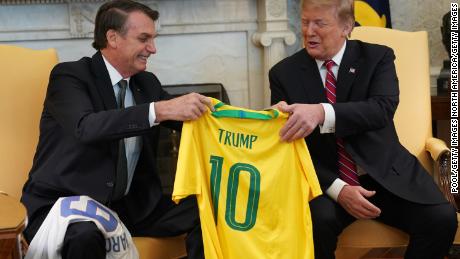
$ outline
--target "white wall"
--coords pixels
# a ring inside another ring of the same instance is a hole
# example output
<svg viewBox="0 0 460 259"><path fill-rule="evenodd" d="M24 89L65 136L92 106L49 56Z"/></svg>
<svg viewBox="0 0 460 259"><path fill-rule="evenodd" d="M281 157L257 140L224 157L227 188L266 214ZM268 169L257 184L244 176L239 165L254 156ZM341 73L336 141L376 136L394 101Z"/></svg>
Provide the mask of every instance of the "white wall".
<svg viewBox="0 0 460 259"><path fill-rule="evenodd" d="M258 30L258 19L257 2L253 0L146 0L142 2L161 12L158 29L159 35L156 40L158 53L149 59L148 70L154 72L164 84L201 83L222 83L226 89L231 103L242 107L259 107L262 99L263 71L263 49L253 43L251 37ZM91 46L95 15L103 0L31 0L38 4L26 4L24 0L9 0L10 4L0 4L0 44L12 44L37 49L56 48L60 61L70 61L93 55L95 51Z"/></svg>

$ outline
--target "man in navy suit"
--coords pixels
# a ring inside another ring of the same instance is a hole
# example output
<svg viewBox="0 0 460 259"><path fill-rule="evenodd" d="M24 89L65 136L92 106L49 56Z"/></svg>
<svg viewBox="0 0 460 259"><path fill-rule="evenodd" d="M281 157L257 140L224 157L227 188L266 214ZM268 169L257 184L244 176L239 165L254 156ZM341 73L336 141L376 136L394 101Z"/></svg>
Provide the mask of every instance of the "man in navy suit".
<svg viewBox="0 0 460 259"><path fill-rule="evenodd" d="M356 219L374 219L403 230L411 236L405 258L415 258L440 259L447 254L456 232L457 224L455 209L446 200L432 179L413 155L408 152L399 142L393 121L393 117L399 101L399 89L394 63L395 56L389 47L347 39L354 26L353 0L304 0L302 4L301 22L305 48L275 65L269 73L272 103L291 115L280 133L282 140L289 141L305 137L324 194L310 202L315 246L315 258L322 259L334 258L338 234Z"/></svg>
<svg viewBox="0 0 460 259"><path fill-rule="evenodd" d="M30 243L54 202L61 196L87 195L116 211L133 236L171 236L188 233L186 241L188 256L192 258L204 258L196 199L192 198L175 205L169 197L162 196L161 184L155 168L156 149L159 135L157 124L161 123L174 128L180 128L180 121L192 120L201 116L212 104L207 97L194 93L173 99L163 90L159 81L151 72L145 72L149 56L156 53L154 40L157 35L155 24L159 13L142 4L129 0L115 0L102 5L96 16L93 47L98 51L91 57L85 57L77 61L58 64L52 71L40 123L40 137L29 178L23 189L22 201L28 210L29 223L23 234ZM105 258L105 239L93 222L79 222L68 225L61 252L63 258Z"/></svg>

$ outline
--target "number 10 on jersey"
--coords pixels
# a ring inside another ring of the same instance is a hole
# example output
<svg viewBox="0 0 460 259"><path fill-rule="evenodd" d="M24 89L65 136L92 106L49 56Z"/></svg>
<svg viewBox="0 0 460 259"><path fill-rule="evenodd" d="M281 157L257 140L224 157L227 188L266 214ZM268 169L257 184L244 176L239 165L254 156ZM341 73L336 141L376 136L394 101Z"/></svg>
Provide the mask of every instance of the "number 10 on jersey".
<svg viewBox="0 0 460 259"><path fill-rule="evenodd" d="M260 174L257 168L252 165L245 163L236 163L231 166L228 176L225 216L226 223L230 228L241 231L248 231L253 227L256 221L259 200L260 192ZM214 218L217 224L217 217L222 173L222 169L224 158L222 157L212 155L210 156L211 170L210 182L211 188L211 195L214 208ZM246 214L244 222L236 222L236 215L235 211L237 199L237 193L239 185L239 176L243 173L249 174L250 184L246 210Z"/></svg>

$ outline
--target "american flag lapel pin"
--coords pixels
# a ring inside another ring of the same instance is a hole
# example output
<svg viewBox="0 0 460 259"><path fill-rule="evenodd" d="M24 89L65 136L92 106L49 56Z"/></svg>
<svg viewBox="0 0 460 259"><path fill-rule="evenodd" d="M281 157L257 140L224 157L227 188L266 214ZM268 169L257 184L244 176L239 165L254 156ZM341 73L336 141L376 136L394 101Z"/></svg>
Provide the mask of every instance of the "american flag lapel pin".
<svg viewBox="0 0 460 259"><path fill-rule="evenodd" d="M355 68L351 68L349 69L349 73L355 74L354 73L356 72Z"/></svg>

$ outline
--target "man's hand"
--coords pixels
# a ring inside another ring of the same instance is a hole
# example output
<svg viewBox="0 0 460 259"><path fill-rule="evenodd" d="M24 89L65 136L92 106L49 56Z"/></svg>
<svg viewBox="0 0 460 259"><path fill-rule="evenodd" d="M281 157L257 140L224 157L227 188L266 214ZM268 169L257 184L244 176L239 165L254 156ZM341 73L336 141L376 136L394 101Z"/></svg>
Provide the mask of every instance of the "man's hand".
<svg viewBox="0 0 460 259"><path fill-rule="evenodd" d="M290 142L297 139L304 138L310 134L318 125L324 123L324 110L322 104L298 104L286 105L286 103L281 102L275 105L275 107L282 111L290 114L289 118L284 126L280 132L281 140Z"/></svg>
<svg viewBox="0 0 460 259"><path fill-rule="evenodd" d="M190 120L194 120L198 118L207 111L207 107L213 111L213 107L211 101L208 97L195 93L191 93L170 100L160 101L154 103L155 107L156 118L156 122L159 122L167 120L185 121Z"/></svg>
<svg viewBox="0 0 460 259"><path fill-rule="evenodd" d="M282 101L278 102L277 104L275 104L268 108L273 109L279 109L277 110L287 109L285 108L289 105L284 101Z"/></svg>
<svg viewBox="0 0 460 259"><path fill-rule="evenodd" d="M340 192L338 196L337 201L347 212L353 216L358 219L372 219L380 216L381 210L373 204L366 199L374 195L375 195L376 191L369 191L360 186L355 186L345 185Z"/></svg>

